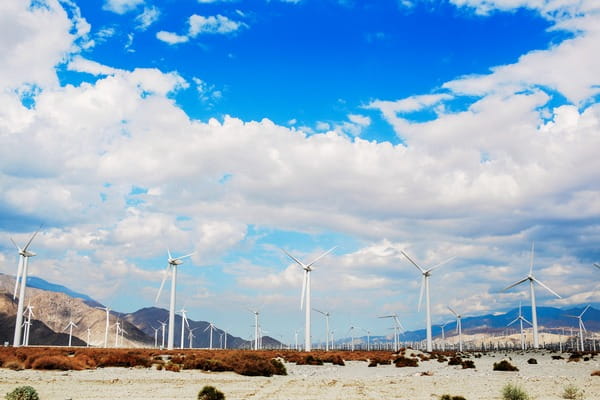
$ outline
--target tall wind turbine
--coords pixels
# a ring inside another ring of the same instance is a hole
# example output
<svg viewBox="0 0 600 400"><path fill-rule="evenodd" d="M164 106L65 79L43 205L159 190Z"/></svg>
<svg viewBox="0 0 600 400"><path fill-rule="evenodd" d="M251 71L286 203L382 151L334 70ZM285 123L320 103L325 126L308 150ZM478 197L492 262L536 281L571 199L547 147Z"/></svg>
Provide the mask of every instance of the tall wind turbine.
<svg viewBox="0 0 600 400"><path fill-rule="evenodd" d="M26 328L25 329L25 333L23 342L24 346L28 346L29 344L30 330L32 322L31 323L31 318L35 316L33 312L34 307L29 304L28 305L26 310L27 314L27 318L25 324Z"/></svg>
<svg viewBox="0 0 600 400"><path fill-rule="evenodd" d="M530 324L528 325L532 325L533 324L523 317L521 304L520 302L519 309L519 313L517 318L508 324L506 325L509 326L518 321L520 322L520 331L521 349L525 351L525 339L524 335L523 322Z"/></svg>
<svg viewBox="0 0 600 400"><path fill-rule="evenodd" d="M302 309L306 298L305 317L305 351L311 351L311 307L310 302L311 298L310 296L311 292L310 273L313 269L313 265L319 260L334 250L338 246L335 246L319 256L311 262L307 264L303 263L283 249L284 253L290 257L294 261L304 270L304 275L300 307Z"/></svg>
<svg viewBox="0 0 600 400"><path fill-rule="evenodd" d="M312 309L315 311L325 316L326 322L326 334L325 339L326 347L326 351L329 351L329 318L331 314L328 312L324 312L317 309Z"/></svg>
<svg viewBox="0 0 600 400"><path fill-rule="evenodd" d="M157 294L155 302L158 302L161 293L169 272L171 272L171 282L170 305L169 313L168 334L168 339L167 350L173 350L174 342L175 307L176 297L176 287L177 267L183 263L182 259L192 256L196 252L190 254L178 257L172 257L169 249L168 251L168 263L161 285Z"/></svg>
<svg viewBox="0 0 600 400"><path fill-rule="evenodd" d="M181 331L181 343L180 348L184 350L184 342L185 344L184 330L187 325L188 329L190 328L189 323L186 316L186 312L185 308L182 308L180 312L181 312L182 317L181 326L182 324Z"/></svg>
<svg viewBox="0 0 600 400"><path fill-rule="evenodd" d="M425 292L426 302L426 333L427 339L426 350L430 353L432 350L432 326L431 315L430 292L429 280L432 271L440 267L455 258L452 257L428 269L424 269L421 267L414 261L403 251L400 252L422 273L423 277L420 294L418 310L420 311L423 296L423 292Z"/></svg>
<svg viewBox="0 0 600 400"><path fill-rule="evenodd" d="M108 346L108 335L110 323L109 322L110 313L110 309L107 305L106 307L95 307L102 310L105 310L106 314L105 334L104 339L104 348L107 348Z"/></svg>
<svg viewBox="0 0 600 400"><path fill-rule="evenodd" d="M446 307L451 311L451 313L455 315L457 319L457 325L456 330L458 334L459 338L459 351L461 352L463 351L462 334L462 325L461 321L462 319L462 315L453 310L450 306Z"/></svg>
<svg viewBox="0 0 600 400"><path fill-rule="evenodd" d="M534 245L532 242L530 268L528 276L522 279L503 289L505 291L514 287L524 282L529 281L530 287L531 306L534 346L535 350L539 348L538 328L537 320L537 316L535 296L534 283L538 284L557 297L562 299L562 297L540 281L533 276Z"/></svg>
<svg viewBox="0 0 600 400"><path fill-rule="evenodd" d="M204 333L205 332L210 329L209 336L209 349L211 349L212 351L213 345L213 332L216 328L216 327L212 322L204 329Z"/></svg>
<svg viewBox="0 0 600 400"><path fill-rule="evenodd" d="M165 345L165 333L166 321L156 321L159 322L161 324L162 332L162 341L161 348L164 349Z"/></svg>
<svg viewBox="0 0 600 400"><path fill-rule="evenodd" d="M582 312L581 314L577 316L569 315L569 317L577 318L578 320L579 330L580 342L581 348L580 346L580 351L585 351L584 346L584 331L586 331L586 329L582 320L582 317L587 310L589 309L590 305L588 305Z"/></svg>
<svg viewBox="0 0 600 400"><path fill-rule="evenodd" d="M68 324L64 329L65 331L68 327L69 331L69 338L68 347L71 347L72 343L72 335L73 327L77 327L77 326L71 319Z"/></svg>
<svg viewBox="0 0 600 400"><path fill-rule="evenodd" d="M259 316L260 312L257 310L247 309L255 316L255 320L254 329L255 327L254 336L254 350L258 350L259 348Z"/></svg>
<svg viewBox="0 0 600 400"><path fill-rule="evenodd" d="M33 240L40 230L38 229L32 236L25 246L21 248L16 244L12 238L10 240L18 250L19 260L14 292L13 295L13 299L16 297L18 284L20 278L20 285L18 305L16 317L15 328L13 343L13 347L20 347L22 340L22 334L23 316L25 295L28 269L28 259L36 255L36 253L28 250Z"/></svg>
<svg viewBox="0 0 600 400"><path fill-rule="evenodd" d="M394 323L394 351L398 351L399 349L399 332L405 330L400 322L397 312L393 314L377 317L380 318L392 318Z"/></svg>

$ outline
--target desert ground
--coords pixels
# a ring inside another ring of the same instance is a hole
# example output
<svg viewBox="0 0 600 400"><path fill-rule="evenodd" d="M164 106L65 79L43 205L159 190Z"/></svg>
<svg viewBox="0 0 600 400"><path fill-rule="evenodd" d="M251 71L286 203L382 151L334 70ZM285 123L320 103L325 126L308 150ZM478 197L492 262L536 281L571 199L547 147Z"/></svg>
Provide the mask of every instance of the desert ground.
<svg viewBox="0 0 600 400"><path fill-rule="evenodd" d="M591 376L592 371L600 370L600 356L595 357L587 361L567 362L568 354L561 360L552 360L551 353L539 351L522 354L501 352L484 354L479 358L471 358L475 363L476 369L464 369L434 360L421 361L418 367L408 367L398 368L393 365L381 365L371 368L365 361L347 361L345 366L326 364L322 366L297 365L292 363L285 363L288 376L250 377L238 375L232 372L204 372L196 370L184 370L177 372L147 368L101 368L78 371L53 371L0 369L0 397L18 386L31 385L37 390L42 400L159 399L196 399L198 393L204 385L212 385L224 393L227 399L318 400L388 399L425 400L437 399L444 394L464 396L467 400L484 399L501 399L501 388L508 383L518 384L537 400L561 399L565 386L574 385L584 393L583 399L600 400L600 376ZM516 372L493 371L493 363L510 358L512 364L520 369ZM527 364L529 358L535 358L539 364Z"/></svg>

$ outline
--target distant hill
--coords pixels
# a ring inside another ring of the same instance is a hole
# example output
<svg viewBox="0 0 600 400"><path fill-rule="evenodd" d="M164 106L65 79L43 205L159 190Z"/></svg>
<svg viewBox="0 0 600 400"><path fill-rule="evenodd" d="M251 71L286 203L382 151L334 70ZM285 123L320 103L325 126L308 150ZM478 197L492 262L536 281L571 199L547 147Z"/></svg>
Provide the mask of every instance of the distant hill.
<svg viewBox="0 0 600 400"><path fill-rule="evenodd" d="M76 292L64 286L52 283L38 277L31 276L27 278L27 287L35 288L43 290L56 292L63 293L69 296L74 298L78 298L82 299L92 307L102 306L102 304L96 301L87 295Z"/></svg>

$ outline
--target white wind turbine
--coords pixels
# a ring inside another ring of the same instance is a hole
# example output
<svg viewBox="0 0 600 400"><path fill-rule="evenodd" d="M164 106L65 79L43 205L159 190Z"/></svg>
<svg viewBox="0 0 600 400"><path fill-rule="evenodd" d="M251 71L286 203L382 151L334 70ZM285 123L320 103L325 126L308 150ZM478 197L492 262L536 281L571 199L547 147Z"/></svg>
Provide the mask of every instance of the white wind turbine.
<svg viewBox="0 0 600 400"><path fill-rule="evenodd" d="M186 316L186 312L185 308L182 308L180 312L182 316L181 327L181 343L180 348L183 349L184 349L184 342L185 344L184 337L184 330L187 325L188 329L190 328L189 323Z"/></svg>
<svg viewBox="0 0 600 400"><path fill-rule="evenodd" d="M531 254L530 269L528 276L522 279L503 289L505 291L514 287L524 282L529 281L530 287L531 307L533 332L534 346L535 350L539 348L538 328L537 319L536 303L535 296L534 283L537 283L544 288L557 297L563 298L555 292L533 276L534 245L532 242Z"/></svg>
<svg viewBox="0 0 600 400"><path fill-rule="evenodd" d="M216 328L216 327L212 322L204 329L204 333L205 332L210 329L209 336L209 349L213 350L213 332Z"/></svg>
<svg viewBox="0 0 600 400"><path fill-rule="evenodd" d="M192 328L194 329L189 329L188 333L188 337L189 347L191 350L193 347L193 338L197 337L192 332L199 328Z"/></svg>
<svg viewBox="0 0 600 400"><path fill-rule="evenodd" d="M585 351L584 346L584 331L586 331L585 325L584 324L582 320L582 317L587 310L589 309L590 305L587 305L580 315L577 316L569 315L569 317L577 318L578 320L580 342L581 348L580 346L580 351Z"/></svg>
<svg viewBox="0 0 600 400"><path fill-rule="evenodd" d="M394 351L398 351L399 349L399 332L405 330L400 322L399 317L397 313L394 313L394 314L377 317L380 318L392 318L394 323Z"/></svg>
<svg viewBox="0 0 600 400"><path fill-rule="evenodd" d="M16 299L18 285L20 279L20 285L18 305L17 310L13 343L13 347L19 347L22 341L22 332L23 318L24 304L28 270L28 259L36 255L36 253L28 250L33 240L40 230L38 229L32 236L25 246L21 249L11 237L11 241L17 249L19 254L19 260L14 292L13 293L13 299Z"/></svg>
<svg viewBox="0 0 600 400"><path fill-rule="evenodd" d="M156 321L159 322L161 324L162 332L162 343L161 348L163 348L164 350L165 344L165 333L166 321Z"/></svg>
<svg viewBox="0 0 600 400"><path fill-rule="evenodd" d="M72 343L72 337L73 327L77 327L77 326L71 319L68 324L64 329L66 331L68 327L69 331L69 338L68 347L71 347Z"/></svg>
<svg viewBox="0 0 600 400"><path fill-rule="evenodd" d="M519 313L516 319L506 325L509 326L518 321L520 322L520 333L521 349L525 351L525 339L523 326L523 322L530 324L528 325L532 325L532 323L523 317L522 312L522 307L520 302L519 309Z"/></svg>
<svg viewBox="0 0 600 400"><path fill-rule="evenodd" d="M104 307L95 307L102 310L105 310L106 314L106 323L105 327L104 344L104 348L107 348L108 346L108 337L110 322L109 324L110 311L111 309L108 306Z"/></svg>
<svg viewBox="0 0 600 400"><path fill-rule="evenodd" d="M303 263L283 249L283 252L299 265L304 271L304 275L300 307L302 309L306 298L305 319L305 351L311 351L311 307L310 303L311 299L311 290L310 273L313 269L313 265L319 260L334 250L338 246L335 246L319 256L311 262L307 264Z"/></svg>
<svg viewBox="0 0 600 400"><path fill-rule="evenodd" d="M449 324L449 322L446 322L440 325L442 336L442 351L445 351L445 326Z"/></svg>
<svg viewBox="0 0 600 400"><path fill-rule="evenodd" d="M258 350L259 348L259 316L260 312L257 310L247 309L255 316L255 320L254 329L255 327L254 336L254 350Z"/></svg>
<svg viewBox="0 0 600 400"><path fill-rule="evenodd" d="M429 280L432 271L440 267L456 257L452 257L428 269L424 269L421 267L414 261L403 251L400 252L422 273L423 277L420 293L418 310L420 311L421 306L422 302L423 294L425 291L426 303L426 335L427 339L426 350L430 353L432 350L432 327L431 314L430 293L430 289Z"/></svg>
<svg viewBox="0 0 600 400"><path fill-rule="evenodd" d="M348 333L352 334L351 335L351 351L354 351L354 331L355 327L354 326L350 326Z"/></svg>
<svg viewBox="0 0 600 400"><path fill-rule="evenodd" d="M121 327L120 326L120 322L117 318L117 320L115 324L115 348L119 347L119 336Z"/></svg>
<svg viewBox="0 0 600 400"><path fill-rule="evenodd" d="M196 252L190 254L178 257L172 257L169 249L168 252L168 263L161 285L157 294L155 302L159 302L158 301L170 269L171 275L171 286L170 301L168 331L168 340L167 349L172 351L174 344L174 333L175 313L176 291L176 287L177 267L183 263L182 259L192 256Z"/></svg>
<svg viewBox="0 0 600 400"><path fill-rule="evenodd" d="M160 328L154 328L152 325L151 327L154 331L154 348L158 348L157 344L158 342L158 330L159 332Z"/></svg>
<svg viewBox="0 0 600 400"><path fill-rule="evenodd" d="M459 351L461 352L463 351L462 332L462 324L461 319L462 321L462 315L453 310L450 306L446 307L449 309L451 313L455 315L457 319L457 323L456 330L458 334L459 338Z"/></svg>
<svg viewBox="0 0 600 400"><path fill-rule="evenodd" d="M90 347L90 340L91 334L91 330L88 326L87 331L87 336L86 347Z"/></svg>
<svg viewBox="0 0 600 400"><path fill-rule="evenodd" d="M35 316L33 312L34 307L29 304L28 305L26 309L27 317L25 324L25 330L24 341L23 339L24 346L28 346L29 344L30 330L32 322L31 323L31 318Z"/></svg>
<svg viewBox="0 0 600 400"><path fill-rule="evenodd" d="M325 339L326 347L326 351L329 351L329 318L331 314L328 312L324 312L313 308L313 310L325 316L326 322L326 334Z"/></svg>

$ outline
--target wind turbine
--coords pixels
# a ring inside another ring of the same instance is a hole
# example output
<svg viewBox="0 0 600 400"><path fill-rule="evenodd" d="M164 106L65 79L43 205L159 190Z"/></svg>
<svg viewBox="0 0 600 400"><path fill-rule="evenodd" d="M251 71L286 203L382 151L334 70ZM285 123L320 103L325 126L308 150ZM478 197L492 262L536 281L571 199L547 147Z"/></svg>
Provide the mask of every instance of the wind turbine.
<svg viewBox="0 0 600 400"><path fill-rule="evenodd" d="M581 347L580 351L585 351L584 346L584 336L583 334L586 329L582 320L582 317L587 310L589 309L590 305L587 305L581 314L577 316L569 315L569 317L577 318L578 320L579 329L580 343Z"/></svg>
<svg viewBox="0 0 600 400"><path fill-rule="evenodd" d="M440 325L440 326L442 334L442 351L445 351L445 326L449 324L449 322L446 322Z"/></svg>
<svg viewBox="0 0 600 400"><path fill-rule="evenodd" d="M16 299L17 290L20 278L20 285L18 305L16 317L15 328L13 343L13 347L19 347L22 340L22 334L23 316L25 295L28 269L28 259L36 255L36 253L28 250L33 240L40 230L38 229L32 236L25 246L21 249L11 237L11 241L17 249L19 254L19 260L14 292L13 293L13 299Z"/></svg>
<svg viewBox="0 0 600 400"><path fill-rule="evenodd" d="M394 350L398 352L399 346L399 331L404 329L401 323L397 314L398 313L394 313L394 314L377 317L380 318L392 318L394 323Z"/></svg>
<svg viewBox="0 0 600 400"><path fill-rule="evenodd" d="M86 347L90 347L90 342L91 330L88 326L87 331L87 336Z"/></svg>
<svg viewBox="0 0 600 400"><path fill-rule="evenodd" d="M533 276L534 245L532 242L531 254L530 269L528 276L522 279L503 289L504 292L524 282L529 281L530 287L531 306L534 346L535 350L539 348L538 328L537 320L537 316L535 296L534 283L537 283L544 288L557 297L563 298L555 292Z"/></svg>
<svg viewBox="0 0 600 400"><path fill-rule="evenodd" d="M158 302L161 293L169 272L171 272L171 285L170 302L168 330L168 339L167 350L173 350L174 342L175 305L176 299L176 287L177 267L183 263L182 259L192 256L195 252L190 254L178 257L172 257L169 249L168 252L168 263L161 285L157 294L155 302Z"/></svg>
<svg viewBox="0 0 600 400"><path fill-rule="evenodd" d="M118 319L117 320L115 324L115 348L119 347L119 340L118 342L121 326L120 328L120 323Z"/></svg>
<svg viewBox="0 0 600 400"><path fill-rule="evenodd" d="M180 348L183 349L184 349L184 330L186 325L188 328L189 329L190 328L189 323L186 316L186 312L185 308L182 308L180 312L182 316L181 326L182 324L181 331L181 343Z"/></svg>
<svg viewBox="0 0 600 400"><path fill-rule="evenodd" d="M158 342L158 330L160 330L160 328L154 328L152 325L151 327L154 331L154 348L158 348L157 344Z"/></svg>
<svg viewBox="0 0 600 400"><path fill-rule="evenodd" d="M205 332L210 329L209 336L209 349L211 349L212 351L213 345L213 332L216 328L214 324L212 322L205 328L204 332Z"/></svg>
<svg viewBox="0 0 600 400"><path fill-rule="evenodd" d="M455 258L452 257L428 269L424 269L421 267L414 261L403 251L401 249L401 253L422 273L423 277L420 293L418 310L420 311L423 296L423 292L425 292L426 302L426 333L427 341L426 350L431 353L432 350L432 326L431 315L430 292L429 280L432 271L440 267Z"/></svg>
<svg viewBox="0 0 600 400"><path fill-rule="evenodd" d="M367 333L367 351L370 351L370 330L360 327L362 328L359 328Z"/></svg>
<svg viewBox="0 0 600 400"><path fill-rule="evenodd" d="M455 315L457 319L457 323L456 330L458 334L459 338L459 351L461 352L463 351L462 334L462 324L461 322L462 318L461 314L459 314L450 307L446 307L451 311L451 313Z"/></svg>
<svg viewBox="0 0 600 400"><path fill-rule="evenodd" d="M165 333L166 321L156 321L159 322L161 324L162 328L162 343L161 348L163 348L164 350L165 344Z"/></svg>
<svg viewBox="0 0 600 400"><path fill-rule="evenodd" d="M351 351L354 351L354 331L355 327L354 326L350 326L348 333L352 334L351 335Z"/></svg>
<svg viewBox="0 0 600 400"><path fill-rule="evenodd" d="M329 351L329 318L331 314L328 312L324 312L313 308L313 310L325 316L326 322L326 335L325 339L326 347L326 351Z"/></svg>
<svg viewBox="0 0 600 400"><path fill-rule="evenodd" d="M509 326L518 321L520 322L520 331L521 349L525 351L525 340L523 326L523 322L530 324L528 325L532 325L532 323L530 322L522 316L522 309L521 304L520 302L519 308L519 312L518 317L507 325L508 326Z"/></svg>
<svg viewBox="0 0 600 400"><path fill-rule="evenodd" d="M254 340L254 350L258 350L259 346L259 316L260 312L258 310L254 310L248 309L255 317L255 322L254 329L255 327Z"/></svg>
<svg viewBox="0 0 600 400"><path fill-rule="evenodd" d="M96 308L107 311L106 312L106 322L105 329L104 344L104 348L107 348L108 346L108 335L110 323L109 322L110 309L107 305L106 307L96 307Z"/></svg>
<svg viewBox="0 0 600 400"><path fill-rule="evenodd" d="M73 327L77 327L77 326L71 319L68 324L64 329L65 331L68 327L69 331L69 338L68 347L71 347L72 343L72 335Z"/></svg>
<svg viewBox="0 0 600 400"><path fill-rule="evenodd" d="M26 309L27 314L27 318L25 323L26 327L25 330L24 341L23 339L24 346L29 346L30 328L32 323L31 322L31 318L35 316L33 312L34 307L29 304L28 305Z"/></svg>
<svg viewBox="0 0 600 400"><path fill-rule="evenodd" d="M123 347L123 344L124 334L128 334L128 333L124 328L120 328L120 332L121 336L120 341L120 346Z"/></svg>
<svg viewBox="0 0 600 400"><path fill-rule="evenodd" d="M195 338L195 336L192 332L199 328L192 328L194 329L189 329L188 333L188 337L189 347L191 350L193 347L193 338Z"/></svg>
<svg viewBox="0 0 600 400"><path fill-rule="evenodd" d="M311 262L307 264L303 263L283 249L281 250L300 266L304 271L304 277L301 298L300 309L302 310L306 297L305 328L305 351L311 351L311 317L310 310L311 312L310 299L311 301L310 293L311 295L310 273L313 269L312 266L319 260L334 250L338 246L335 246L319 256Z"/></svg>

